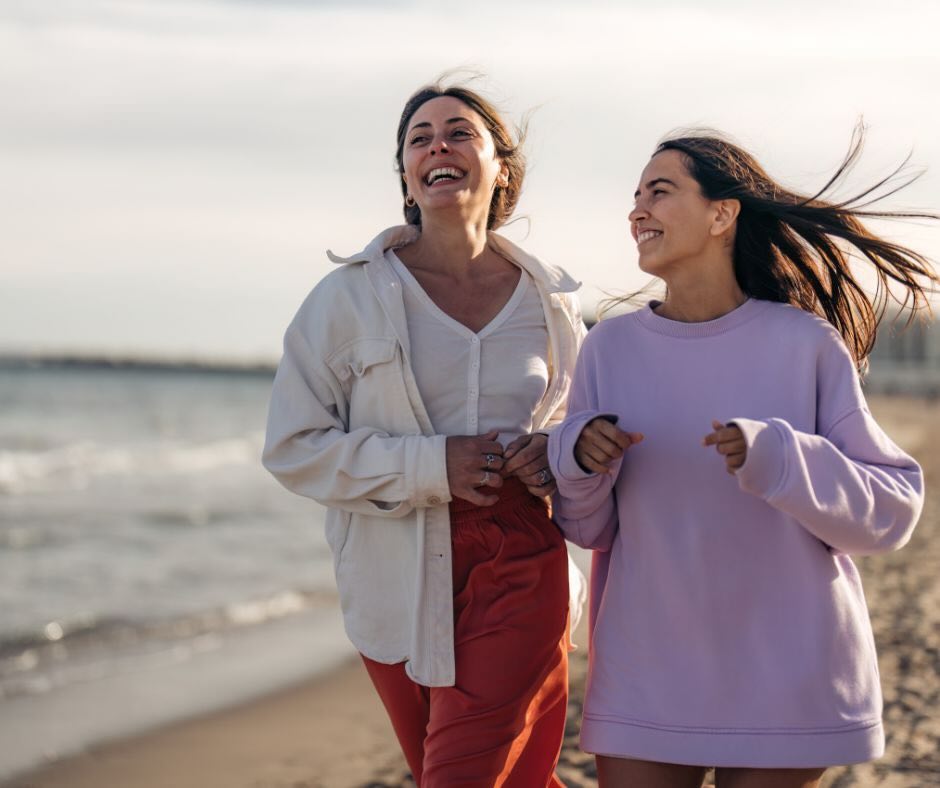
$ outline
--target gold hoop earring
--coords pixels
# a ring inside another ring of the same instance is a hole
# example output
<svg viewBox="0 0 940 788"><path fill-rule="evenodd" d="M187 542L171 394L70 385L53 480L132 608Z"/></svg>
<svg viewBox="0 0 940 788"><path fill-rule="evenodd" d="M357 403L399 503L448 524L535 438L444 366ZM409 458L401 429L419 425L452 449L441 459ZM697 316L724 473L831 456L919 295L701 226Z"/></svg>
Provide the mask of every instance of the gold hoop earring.
<svg viewBox="0 0 940 788"><path fill-rule="evenodd" d="M411 194L408 194L405 199L405 205L410 208L415 206L416 202Z"/></svg>

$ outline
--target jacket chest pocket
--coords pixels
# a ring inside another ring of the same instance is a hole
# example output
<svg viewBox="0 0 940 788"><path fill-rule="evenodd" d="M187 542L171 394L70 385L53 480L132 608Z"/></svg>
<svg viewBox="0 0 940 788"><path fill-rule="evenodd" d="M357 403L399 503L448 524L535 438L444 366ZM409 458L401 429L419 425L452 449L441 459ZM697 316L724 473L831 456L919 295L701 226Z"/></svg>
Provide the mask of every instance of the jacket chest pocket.
<svg viewBox="0 0 940 788"><path fill-rule="evenodd" d="M327 364L340 383L346 396L348 405L348 430L364 426L379 428L394 434L402 434L413 423L413 415L404 384L402 356L397 339L384 337L370 338L366 337L354 340L340 348L328 359Z"/></svg>

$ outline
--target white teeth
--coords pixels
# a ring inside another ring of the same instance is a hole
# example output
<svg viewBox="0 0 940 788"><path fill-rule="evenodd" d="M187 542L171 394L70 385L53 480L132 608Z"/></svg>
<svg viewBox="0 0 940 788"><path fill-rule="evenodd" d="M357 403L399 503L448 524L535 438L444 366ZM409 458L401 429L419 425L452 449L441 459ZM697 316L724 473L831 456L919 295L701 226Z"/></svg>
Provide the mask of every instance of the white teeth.
<svg viewBox="0 0 940 788"><path fill-rule="evenodd" d="M457 179L463 176L464 172L452 167L444 167L442 168L437 168L428 173L426 177L426 183L430 185L436 181L445 178L450 178Z"/></svg>
<svg viewBox="0 0 940 788"><path fill-rule="evenodd" d="M645 230L638 233L637 238L637 243L639 244L651 239L659 236L662 234L661 231L649 230Z"/></svg>

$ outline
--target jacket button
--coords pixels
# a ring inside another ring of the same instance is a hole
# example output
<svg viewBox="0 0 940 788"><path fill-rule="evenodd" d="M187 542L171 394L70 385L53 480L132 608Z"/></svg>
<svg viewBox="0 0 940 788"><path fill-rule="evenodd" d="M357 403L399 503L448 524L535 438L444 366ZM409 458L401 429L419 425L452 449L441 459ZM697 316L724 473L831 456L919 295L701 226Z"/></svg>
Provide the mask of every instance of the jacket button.
<svg viewBox="0 0 940 788"><path fill-rule="evenodd" d="M427 504L434 506L441 504L441 499L437 496L430 496L427 500Z"/></svg>

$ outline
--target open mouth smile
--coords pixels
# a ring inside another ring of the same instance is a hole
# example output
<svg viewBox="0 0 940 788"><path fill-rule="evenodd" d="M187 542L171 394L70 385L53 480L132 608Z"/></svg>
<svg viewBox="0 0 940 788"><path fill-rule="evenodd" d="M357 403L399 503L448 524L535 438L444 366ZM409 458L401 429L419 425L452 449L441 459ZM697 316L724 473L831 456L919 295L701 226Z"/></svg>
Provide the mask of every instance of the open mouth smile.
<svg viewBox="0 0 940 788"><path fill-rule="evenodd" d="M653 230L644 230L637 233L637 244L640 245L654 238L660 237L663 233L661 231Z"/></svg>
<svg viewBox="0 0 940 788"><path fill-rule="evenodd" d="M440 183L452 182L464 177L465 173L461 170L454 167L443 167L437 168L430 171L425 178L425 183L430 186L433 186Z"/></svg>

